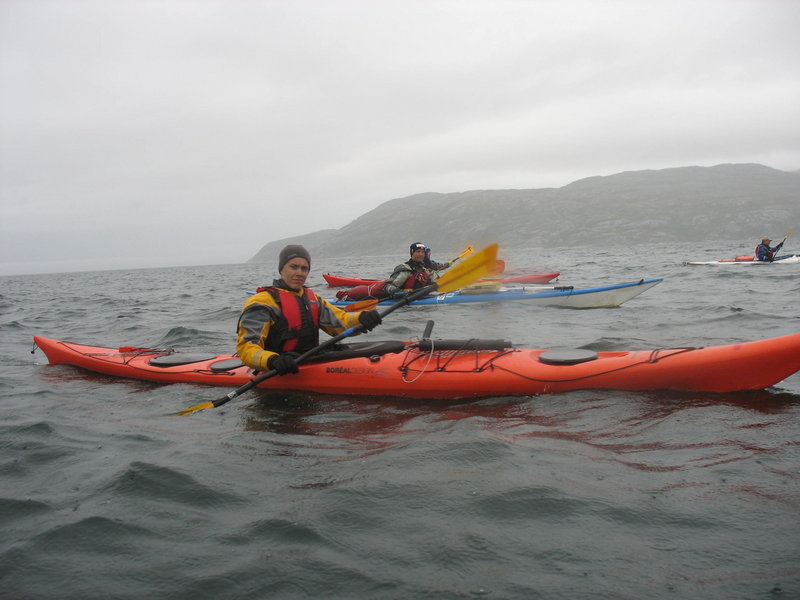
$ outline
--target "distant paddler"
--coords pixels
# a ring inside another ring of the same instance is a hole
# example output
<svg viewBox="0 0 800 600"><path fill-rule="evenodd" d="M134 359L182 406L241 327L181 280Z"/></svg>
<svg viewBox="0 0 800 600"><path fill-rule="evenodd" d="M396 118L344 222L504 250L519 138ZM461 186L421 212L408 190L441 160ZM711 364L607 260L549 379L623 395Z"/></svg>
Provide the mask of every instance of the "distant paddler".
<svg viewBox="0 0 800 600"><path fill-rule="evenodd" d="M765 262L772 262L775 258L777 253L783 246L787 238L791 235L792 231L788 232L781 242L774 247L770 247L771 238L767 237L762 238L761 243L756 246L755 251L755 260Z"/></svg>
<svg viewBox="0 0 800 600"><path fill-rule="evenodd" d="M430 248L422 242L415 242L409 245L410 259L396 266L388 279L357 286L350 289L337 292L336 296L340 300L359 300L370 298L381 300L391 298L401 298L415 291L426 287L436 282L439 277L439 271L447 268L457 261L471 255L474 247L468 246L454 259L445 263L438 263L430 260Z"/></svg>

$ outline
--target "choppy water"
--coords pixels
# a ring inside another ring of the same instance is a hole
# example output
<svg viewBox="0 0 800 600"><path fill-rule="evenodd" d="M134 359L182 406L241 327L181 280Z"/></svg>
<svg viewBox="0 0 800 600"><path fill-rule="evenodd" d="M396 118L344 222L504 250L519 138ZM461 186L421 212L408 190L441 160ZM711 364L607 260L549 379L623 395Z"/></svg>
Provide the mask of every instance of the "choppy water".
<svg viewBox="0 0 800 600"><path fill-rule="evenodd" d="M180 419L167 414L220 396L219 388L120 381L62 366L48 366L42 352L30 353L33 334L101 345L171 346L187 350L232 351L236 321L245 291L272 279L272 266L238 265L0 278L0 598L374 598L763 599L800 598L800 375L766 391L727 395L590 391L539 397L427 402L252 392L220 408ZM375 339L406 339L421 334L427 319L435 319L434 337L506 338L521 347L627 349L728 343L800 332L800 267L682 267L682 260L722 258L742 253L735 244L702 247L657 245L620 249L553 249L504 254L509 271L562 272L560 283L581 286L663 277L666 281L617 309L576 310L515 305L465 305L397 310L370 336ZM323 292L322 272L382 277L398 261L392 257L326 260L315 256L310 283Z"/></svg>

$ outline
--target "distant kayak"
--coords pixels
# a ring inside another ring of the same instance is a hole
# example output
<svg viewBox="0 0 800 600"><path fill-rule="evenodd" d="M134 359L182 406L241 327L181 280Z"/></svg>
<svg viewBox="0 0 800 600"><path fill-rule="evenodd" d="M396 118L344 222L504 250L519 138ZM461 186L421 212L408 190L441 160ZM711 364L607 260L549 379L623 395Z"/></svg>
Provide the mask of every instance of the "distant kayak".
<svg viewBox="0 0 800 600"><path fill-rule="evenodd" d="M511 277L491 278L486 278L480 281L525 284L548 283L560 276L560 271L555 273L526 275ZM376 283L382 280L365 279L361 278L340 276L329 274L323 274L323 277L330 287L353 287L361 285L368 285Z"/></svg>
<svg viewBox="0 0 800 600"><path fill-rule="evenodd" d="M773 261L758 261L752 256L742 256L731 259L723 259L711 261L685 261L683 265L758 265L791 264L796 264L800 263L800 255L794 254L776 257Z"/></svg>
<svg viewBox="0 0 800 600"><path fill-rule="evenodd" d="M349 344L347 349L328 352L302 363L297 374L270 378L258 384L260 390L293 390L350 396L457 399L502 396L525 396L592 389L639 390L668 390L719 393L763 389L779 382L800 370L800 333L770 339L701 348L677 348L599 352L584 349L568 350L516 349L503 340L462 340L380 341ZM114 377L166 383L189 383L233 387L245 386L255 374L231 354L184 354L168 349L153 349L130 346L111 348L86 345L34 336L34 341L52 365L70 365ZM52 376L47 379L50 386L56 381Z"/></svg>
<svg viewBox="0 0 800 600"><path fill-rule="evenodd" d="M447 293L428 296L411 302L409 306L425 306L446 304L519 301L547 306L557 306L573 308L610 308L617 307L663 281L664 280L660 278L591 288L575 288L571 286L533 287L518 287L502 289L498 291L485 293L476 293L468 288ZM337 306L343 307L353 303L353 300L337 300L333 299L328 301ZM389 305L398 301L393 299L384 299L378 305Z"/></svg>

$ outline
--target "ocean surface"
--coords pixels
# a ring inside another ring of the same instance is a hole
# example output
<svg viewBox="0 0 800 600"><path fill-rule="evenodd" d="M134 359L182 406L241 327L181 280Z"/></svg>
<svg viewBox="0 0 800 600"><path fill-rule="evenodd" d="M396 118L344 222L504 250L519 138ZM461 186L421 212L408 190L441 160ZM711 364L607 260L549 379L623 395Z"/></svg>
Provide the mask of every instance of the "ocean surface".
<svg viewBox="0 0 800 600"><path fill-rule="evenodd" d="M49 366L41 350L31 353L33 334L99 345L171 347L189 351L234 352L234 329L246 292L272 280L276 265L245 264L2 277L0 290L0 599L268 598L486 599L800 599L800 374L764 391L733 394L589 391L553 395L461 401L427 401L251 391L220 408L180 418L170 413L225 395L223 388L117 380L65 366ZM432 338L504 338L521 347L603 350L718 345L800 332L800 265L689 267L682 261L727 258L748 252L750 243L720 242L611 248L569 247L500 252L509 272L561 272L558 284L582 287L663 277L661 284L616 309L574 310L517 303L407 308L393 312L367 339L420 338L429 318L435 322ZM328 298L322 273L383 278L404 256L314 259L309 285Z"/></svg>

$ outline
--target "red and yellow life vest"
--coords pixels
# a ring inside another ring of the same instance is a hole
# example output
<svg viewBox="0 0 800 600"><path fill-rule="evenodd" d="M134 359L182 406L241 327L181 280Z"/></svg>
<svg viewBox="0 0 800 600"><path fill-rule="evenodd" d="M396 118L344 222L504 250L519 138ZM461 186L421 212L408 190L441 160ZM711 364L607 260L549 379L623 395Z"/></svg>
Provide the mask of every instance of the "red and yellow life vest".
<svg viewBox="0 0 800 600"><path fill-rule="evenodd" d="M319 345L319 323L320 305L316 296L311 290L306 288L301 296L283 289L272 287L258 288L257 292L269 292L281 310L282 315L276 322L271 325L265 344L265 348L275 352L297 351L301 352Z"/></svg>

